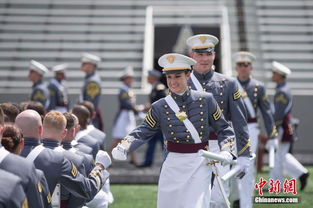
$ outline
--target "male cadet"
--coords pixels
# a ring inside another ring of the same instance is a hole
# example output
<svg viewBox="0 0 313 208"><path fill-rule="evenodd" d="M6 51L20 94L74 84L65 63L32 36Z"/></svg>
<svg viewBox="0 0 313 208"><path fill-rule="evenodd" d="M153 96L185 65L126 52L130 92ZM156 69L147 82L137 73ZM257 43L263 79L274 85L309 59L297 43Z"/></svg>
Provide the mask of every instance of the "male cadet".
<svg viewBox="0 0 313 208"><path fill-rule="evenodd" d="M88 126L87 124L88 135L92 136L94 138L98 141L101 150L105 150L105 146L106 140L105 141L106 135L103 131L102 131L96 128L92 123L92 122L89 122ZM84 101L78 104L81 105L85 106L88 110L90 114L90 121L94 118L96 114L94 106L91 102L87 101Z"/></svg>
<svg viewBox="0 0 313 208"><path fill-rule="evenodd" d="M147 109L150 109L152 103L153 103L162 98L166 96L166 88L164 84L163 84L159 81L162 75L158 70L153 69L148 71L148 83L152 85L152 89L150 93L149 98L150 104L144 107ZM147 148L144 162L138 167L148 167L152 166L155 149L157 142L160 142L163 149L163 141L164 141L162 132L160 130L148 143L148 148Z"/></svg>
<svg viewBox="0 0 313 208"><path fill-rule="evenodd" d="M53 67L52 70L55 74L54 78L51 79L48 86L49 91L50 95L50 102L48 107L48 111L52 110L56 110L62 113L66 112L69 110L68 101L68 94L66 89L64 85L65 75L65 69L66 71L68 65L66 64L61 64Z"/></svg>
<svg viewBox="0 0 313 208"><path fill-rule="evenodd" d="M21 178L21 182L29 204L22 204L26 207L39 207L43 207L43 202L40 193L40 184L37 179L34 164L19 156L8 152L0 143L0 169L11 173ZM1 143L4 121L4 115L2 110L0 107L0 141ZM1 185L0 188L4 189Z"/></svg>
<svg viewBox="0 0 313 208"><path fill-rule="evenodd" d="M16 116L19 114L19 108L14 104L10 102L5 102L7 103L1 103L0 105L0 109L1 107L3 111L5 116L5 123L14 123L15 121Z"/></svg>
<svg viewBox="0 0 313 208"><path fill-rule="evenodd" d="M90 132L88 131L87 126L89 122L90 114L88 110L85 106L79 105L75 105L72 110L72 112L78 119L79 124L80 126L80 130L76 132L75 140L76 142L84 144L92 148L92 154L95 159L95 157L100 148L98 141L94 138L87 134Z"/></svg>
<svg viewBox="0 0 313 208"><path fill-rule="evenodd" d="M48 91L46 83L43 82L43 76L49 71L46 66L34 60L31 60L30 64L30 68L28 78L33 82L32 91L30 96L30 100L33 101L37 101L41 103L42 103L46 110L49 105L49 91Z"/></svg>
<svg viewBox="0 0 313 208"><path fill-rule="evenodd" d="M275 149L277 141L276 139L277 133L267 94L263 83L257 80L252 78L251 75L253 68L252 63L256 60L255 56L251 53L244 51L236 52L233 57L236 65L237 76L237 80L240 91L242 98L247 110L248 116L248 120L247 118L250 139L251 143L251 149L252 153L256 153L258 142L259 129L257 117L257 112L258 108L261 112L269 141L267 142L271 144ZM239 188L240 206L242 208L250 208L253 204L252 200L254 189L256 171L254 163L250 165L245 177L238 181L240 189Z"/></svg>
<svg viewBox="0 0 313 208"><path fill-rule="evenodd" d="M237 155L238 157L237 161L241 168L241 172L238 176L243 176L249 166L250 144L246 117L247 119L246 110L243 101L242 101L239 89L235 79L231 78L219 73L215 72L213 68L213 64L215 57L214 47L219 41L215 36L204 34L200 34L188 38L186 42L191 49L190 57L197 61L197 64L193 66L193 72L190 77L188 84L191 88L200 91L204 91L212 93L225 117L225 119L229 119L232 123L235 132L236 138ZM212 191L211 207L224 207L225 204L217 184L216 179ZM209 150L213 152L219 152L219 149L215 132L211 131L209 138ZM229 167L223 167L217 164L218 169L222 175L229 171ZM224 188L228 196L229 194L229 184L224 183Z"/></svg>
<svg viewBox="0 0 313 208"><path fill-rule="evenodd" d="M42 131L46 138L55 138L62 139L66 134L66 120L60 112L53 111L45 116L51 116L54 118L49 118L49 123L47 119L42 127L40 115L36 112L32 110L25 110L18 115L16 119L16 125L19 127L26 138L30 136L36 136L36 138L28 138L28 141L33 140L33 144L27 143L25 142L25 147L20 155L27 157L27 159L34 162L35 166L43 171L47 179L49 187L51 193L53 193L57 185L58 184L62 185L75 196L83 198L87 201L92 199L100 189L105 182L109 175L105 168L111 164L111 161L106 152L100 151L97 155L96 160L96 165L91 174L89 174L87 179L78 171L74 163L65 158L64 154L61 152L52 150L41 145L36 144L36 140L39 140ZM58 196L51 202L59 207L60 203ZM44 126L51 126L48 129Z"/></svg>
<svg viewBox="0 0 313 208"><path fill-rule="evenodd" d="M3 208L27 208L28 206L27 198L23 189L21 178L9 172L0 169L0 185L1 189L0 194L0 207Z"/></svg>
<svg viewBox="0 0 313 208"><path fill-rule="evenodd" d="M85 100L89 101L93 103L96 110L96 115L92 122L95 126L97 128L101 130L103 130L103 123L99 106L101 94L101 80L100 76L96 73L96 70L98 65L101 61L100 57L97 56L92 54L86 53L85 52L82 56L81 61L82 62L81 69L86 74L85 78L84 85L82 89L82 94L80 98L80 102Z"/></svg>
<svg viewBox="0 0 313 208"><path fill-rule="evenodd" d="M304 190L307 180L309 174L307 169L305 168L289 153L290 145L293 140L293 130L291 124L291 120L292 116L291 112L293 103L291 93L286 81L286 77L291 74L291 70L283 64L274 61L272 64L272 81L277 84L273 102L274 108L274 119L278 133L279 144L275 156L275 166L270 171L270 178L274 180L280 180L283 185L283 170L290 176L294 178L299 178L301 183L300 190Z"/></svg>
<svg viewBox="0 0 313 208"><path fill-rule="evenodd" d="M221 150L218 154L225 158L226 165L234 158L230 153L230 143L233 139L234 133L232 129L226 121L219 107L212 94L188 89L187 81L190 75L191 67L196 61L183 55L174 53L162 55L158 62L166 76L168 86L171 92L171 94L153 103L146 117L145 121L124 138L124 140L113 149L112 153L113 159L127 160L127 153L135 150L145 140L149 140L160 130L163 132L168 154L163 164L159 179L157 208L200 208L209 207L209 203L211 192L211 179L212 167L207 165L208 161L199 155L198 151L202 149L207 149L208 145L209 127L212 127L216 131Z"/></svg>

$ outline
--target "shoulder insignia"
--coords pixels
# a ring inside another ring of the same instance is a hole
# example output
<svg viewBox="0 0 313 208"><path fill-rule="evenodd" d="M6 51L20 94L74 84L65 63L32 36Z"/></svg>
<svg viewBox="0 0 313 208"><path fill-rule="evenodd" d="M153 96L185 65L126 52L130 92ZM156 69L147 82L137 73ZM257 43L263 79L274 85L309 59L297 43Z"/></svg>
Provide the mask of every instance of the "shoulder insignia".
<svg viewBox="0 0 313 208"><path fill-rule="evenodd" d="M87 93L87 95L93 99L98 95L100 94L100 87L98 83L94 82L89 82L86 87Z"/></svg>
<svg viewBox="0 0 313 208"><path fill-rule="evenodd" d="M156 87L157 90L164 90L165 88L166 87L162 84L158 84Z"/></svg>
<svg viewBox="0 0 313 208"><path fill-rule="evenodd" d="M275 125L278 126L282 125L283 121L284 120L279 120L275 122Z"/></svg>
<svg viewBox="0 0 313 208"><path fill-rule="evenodd" d="M236 100L240 98L241 96L241 92L240 94L239 88L237 91L233 93L233 99Z"/></svg>
<svg viewBox="0 0 313 208"><path fill-rule="evenodd" d="M71 173L74 178L76 178L77 174L77 169L75 165L71 162L72 168L71 169Z"/></svg>
<svg viewBox="0 0 313 208"><path fill-rule="evenodd" d="M129 94L125 91L121 94L121 98L124 99L128 99L129 98Z"/></svg>
<svg viewBox="0 0 313 208"><path fill-rule="evenodd" d="M281 102L279 103L287 104L288 102L283 93L280 93L275 99L276 102Z"/></svg>
<svg viewBox="0 0 313 208"><path fill-rule="evenodd" d="M154 118L153 118L151 113L151 109L150 109L147 114L145 120L150 127L153 128L156 124L157 123Z"/></svg>
<svg viewBox="0 0 313 208"><path fill-rule="evenodd" d="M222 112L219 106L217 105L216 111L212 114L212 116L215 121L219 119L220 119L220 118L222 114Z"/></svg>
<svg viewBox="0 0 313 208"><path fill-rule="evenodd" d="M37 90L33 96L33 100L42 100L46 99L46 98L42 91L41 90Z"/></svg>
<svg viewBox="0 0 313 208"><path fill-rule="evenodd" d="M42 186L40 182L38 182L37 185L38 192L41 193L42 191Z"/></svg>
<svg viewBox="0 0 313 208"><path fill-rule="evenodd" d="M28 208L28 203L27 198L25 198L22 203L21 206L21 208Z"/></svg>
<svg viewBox="0 0 313 208"><path fill-rule="evenodd" d="M47 197L47 202L50 204L52 202L52 198L49 190Z"/></svg>

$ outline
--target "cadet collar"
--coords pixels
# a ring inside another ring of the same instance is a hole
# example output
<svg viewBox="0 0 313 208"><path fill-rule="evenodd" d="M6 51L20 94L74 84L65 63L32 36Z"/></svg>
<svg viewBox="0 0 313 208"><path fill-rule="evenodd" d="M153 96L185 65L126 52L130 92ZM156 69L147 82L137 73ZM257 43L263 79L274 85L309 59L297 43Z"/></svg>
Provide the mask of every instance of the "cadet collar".
<svg viewBox="0 0 313 208"><path fill-rule="evenodd" d="M40 144L40 140L35 138L32 138L26 137L25 136L24 141L25 146L36 146Z"/></svg>
<svg viewBox="0 0 313 208"><path fill-rule="evenodd" d="M212 77L214 73L214 70L211 69L209 72L202 74L198 73L194 71L193 72L197 79L200 80L210 80Z"/></svg>
<svg viewBox="0 0 313 208"><path fill-rule="evenodd" d="M58 140L50 138L44 138L46 139L42 139L43 146L51 149L55 149L54 148L59 146L60 144Z"/></svg>
<svg viewBox="0 0 313 208"><path fill-rule="evenodd" d="M240 77L237 77L237 79L242 86L248 86L246 85L250 82L251 78L246 79L248 80L243 80L243 81L238 78Z"/></svg>
<svg viewBox="0 0 313 208"><path fill-rule="evenodd" d="M183 95L179 95L175 93L171 92L171 95L176 102L178 103L182 103L187 101L187 100L190 96L190 91L188 87Z"/></svg>
<svg viewBox="0 0 313 208"><path fill-rule="evenodd" d="M93 71L93 72L85 76L85 79L87 79L94 75L95 73L95 71Z"/></svg>
<svg viewBox="0 0 313 208"><path fill-rule="evenodd" d="M39 81L33 84L32 88L33 88L39 85L44 81L40 80Z"/></svg>
<svg viewBox="0 0 313 208"><path fill-rule="evenodd" d="M284 81L282 82L277 84L276 88L281 88L286 85L286 81Z"/></svg>
<svg viewBox="0 0 313 208"><path fill-rule="evenodd" d="M68 150L72 148L71 142L61 142L61 146L62 145L64 149Z"/></svg>

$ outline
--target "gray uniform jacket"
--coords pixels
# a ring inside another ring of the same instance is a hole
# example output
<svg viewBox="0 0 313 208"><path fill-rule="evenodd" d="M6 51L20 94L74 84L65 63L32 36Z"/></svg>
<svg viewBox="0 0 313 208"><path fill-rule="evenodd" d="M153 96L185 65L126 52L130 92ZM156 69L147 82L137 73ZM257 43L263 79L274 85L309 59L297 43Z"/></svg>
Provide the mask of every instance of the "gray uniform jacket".
<svg viewBox="0 0 313 208"><path fill-rule="evenodd" d="M49 187L51 193L53 193L57 183L59 183L65 187L69 191L76 196L86 199L87 201L92 199L96 194L99 190L97 189L103 186L102 185L106 179L102 178L100 174L91 174L86 178L78 171L74 163L65 158L64 154L61 152L57 152L46 147L37 157L34 162L35 166L39 169L43 171L46 177ZM30 153L25 151L23 154L25 157ZM32 148L26 148L29 150Z"/></svg>
<svg viewBox="0 0 313 208"><path fill-rule="evenodd" d="M207 74L201 74L193 72L195 76L203 87L204 91L212 93L215 99L219 105L224 115L226 120L232 121L232 125L234 129L236 137L237 153L238 156L250 156L250 143L247 124L247 115L246 110L239 91L238 86L235 79L213 71L214 70L210 70ZM191 89L196 89L191 79L189 78L188 83Z"/></svg>
<svg viewBox="0 0 313 208"><path fill-rule="evenodd" d="M88 101L92 102L94 105L95 109L97 109L100 101L101 93L101 79L99 75L95 72L94 72L91 74L86 76L85 79L84 85L82 91L82 99Z"/></svg>
<svg viewBox="0 0 313 208"><path fill-rule="evenodd" d="M87 146L92 148L92 154L95 160L96 155L100 148L98 141L94 138L87 134L88 135L85 135L81 137L77 140L79 144L80 143L87 145Z"/></svg>
<svg viewBox="0 0 313 208"><path fill-rule="evenodd" d="M38 189L38 185L39 181L37 180L36 171L34 164L33 164L24 158L14 154L9 153L0 164L0 169L7 171L16 175L20 177L22 181L22 185L27 197L29 207L44 207L43 202L41 196Z"/></svg>
<svg viewBox="0 0 313 208"><path fill-rule="evenodd" d="M267 94L266 95L266 90L263 83L255 79L251 78L247 80L243 81L242 81L237 78L239 82L243 88L245 92L243 93L242 94L242 98L248 97L250 100L252 104L256 114L257 114L257 110L260 109L264 122L267 134L269 139L275 138L276 134L276 129L274 121L273 116ZM248 118L248 123L254 119L254 117L253 119L247 110Z"/></svg>
<svg viewBox="0 0 313 208"><path fill-rule="evenodd" d="M21 178L13 174L6 171L0 169L0 190L1 188L0 195L0 208L26 208L28 207L27 200L25 193L23 189Z"/></svg>
<svg viewBox="0 0 313 208"><path fill-rule="evenodd" d="M37 180L41 183L39 184L38 182L38 190L41 194L43 200L44 206L46 208L52 208L51 201L51 193L50 193L48 184L44 174L42 170L36 169L36 174L38 179Z"/></svg>
<svg viewBox="0 0 313 208"><path fill-rule="evenodd" d="M274 96L274 110L275 108L274 118L276 126L277 129L281 129L283 130L282 141L286 142L290 142L293 141L293 134L291 122L292 117L291 113L293 104L292 100L292 96L289 87L288 87L286 82L281 82L283 83L277 84L276 91L276 92Z"/></svg>
<svg viewBox="0 0 313 208"><path fill-rule="evenodd" d="M54 78L50 80L48 87L50 96L48 110L55 110L57 106L58 107L64 107L68 109L68 97L66 89L63 84L63 83L58 81Z"/></svg>
<svg viewBox="0 0 313 208"><path fill-rule="evenodd" d="M30 100L33 101L37 101L43 104L43 105L47 110L49 103L49 92L46 83L45 83L41 80L38 82L33 84L32 89L31 95L30 96Z"/></svg>
<svg viewBox="0 0 313 208"><path fill-rule="evenodd" d="M234 138L234 132L227 122L226 122L222 113L212 94L203 92L199 92L192 90L188 90L182 95L173 94L171 95L176 102L180 109L182 111L186 112L188 118L197 131L202 142L204 143L208 141L209 131L209 127L213 127L218 136L219 143L223 148L224 144L231 143ZM130 148L131 151L138 147L138 144L142 144L142 140L146 140L151 139L160 129L164 136L164 140L167 142L186 144L194 144L194 140L182 121L177 118L174 112L170 108L164 98L161 99L152 104L152 106L147 115L144 122L129 134L129 137L133 137L135 139Z"/></svg>
<svg viewBox="0 0 313 208"><path fill-rule="evenodd" d="M95 127L94 126L93 130L92 130L87 134L89 135L97 140L100 146L100 149L103 150L105 149L106 138L106 134L100 130ZM88 127L89 129L89 126Z"/></svg>

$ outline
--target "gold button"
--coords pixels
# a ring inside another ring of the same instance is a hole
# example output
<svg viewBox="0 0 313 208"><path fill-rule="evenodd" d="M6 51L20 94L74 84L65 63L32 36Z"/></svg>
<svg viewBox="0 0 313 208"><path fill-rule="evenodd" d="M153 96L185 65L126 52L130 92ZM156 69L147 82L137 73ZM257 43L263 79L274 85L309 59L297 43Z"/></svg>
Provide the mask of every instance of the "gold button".
<svg viewBox="0 0 313 208"><path fill-rule="evenodd" d="M225 86L221 85L220 88L223 88Z"/></svg>
<svg viewBox="0 0 313 208"><path fill-rule="evenodd" d="M221 92L220 95L221 96L224 94Z"/></svg>
<svg viewBox="0 0 313 208"><path fill-rule="evenodd" d="M182 108L185 108L187 106L183 105Z"/></svg>
<svg viewBox="0 0 313 208"><path fill-rule="evenodd" d="M175 132L171 132L171 135L175 134L173 133Z"/></svg>
<svg viewBox="0 0 313 208"><path fill-rule="evenodd" d="M190 89L193 87L189 86L189 90Z"/></svg>
<svg viewBox="0 0 313 208"><path fill-rule="evenodd" d="M221 112L225 111L223 110L225 109L221 109Z"/></svg>
<svg viewBox="0 0 313 208"><path fill-rule="evenodd" d="M204 121L203 117L202 119L201 117L200 121Z"/></svg>
<svg viewBox="0 0 313 208"><path fill-rule="evenodd" d="M202 90L206 92L208 90L204 89Z"/></svg>
<svg viewBox="0 0 313 208"><path fill-rule="evenodd" d="M189 93L187 93L187 96L189 96Z"/></svg>
<svg viewBox="0 0 313 208"><path fill-rule="evenodd" d="M167 118L167 120L170 120L170 118Z"/></svg>
<svg viewBox="0 0 313 208"><path fill-rule="evenodd" d="M200 101L203 99L200 97L199 100Z"/></svg>
<svg viewBox="0 0 313 208"><path fill-rule="evenodd" d="M188 136L187 134L187 138L190 138L189 134Z"/></svg>
<svg viewBox="0 0 313 208"><path fill-rule="evenodd" d="M163 106L166 108L169 106L165 105Z"/></svg>
<svg viewBox="0 0 313 208"><path fill-rule="evenodd" d="M172 126L170 123L169 127L171 128Z"/></svg>
<svg viewBox="0 0 313 208"><path fill-rule="evenodd" d="M200 132L200 135L203 135L203 132Z"/></svg>
<svg viewBox="0 0 313 208"><path fill-rule="evenodd" d="M170 112L166 112L167 116L169 113Z"/></svg>
<svg viewBox="0 0 313 208"><path fill-rule="evenodd" d="M205 85L207 83L203 82L202 85Z"/></svg>
<svg viewBox="0 0 313 208"><path fill-rule="evenodd" d="M222 104L225 102L223 101L219 102Z"/></svg>
<svg viewBox="0 0 313 208"><path fill-rule="evenodd" d="M254 93L254 97L258 96L257 95L257 93Z"/></svg>
<svg viewBox="0 0 313 208"><path fill-rule="evenodd" d="M176 143L179 143L178 139L177 141L176 139Z"/></svg>
<svg viewBox="0 0 313 208"><path fill-rule="evenodd" d="M205 128L203 127L205 126L200 126L201 129Z"/></svg>
<svg viewBox="0 0 313 208"><path fill-rule="evenodd" d="M204 137L201 136L198 138L202 139Z"/></svg>
<svg viewBox="0 0 313 208"><path fill-rule="evenodd" d="M177 138L175 137L172 139L177 140Z"/></svg>
<svg viewBox="0 0 313 208"><path fill-rule="evenodd" d="M259 90L256 88L254 88L254 91L257 92Z"/></svg>
<svg viewBox="0 0 313 208"><path fill-rule="evenodd" d="M200 112L200 115L203 115L203 112Z"/></svg>
<svg viewBox="0 0 313 208"><path fill-rule="evenodd" d="M199 107L202 108L203 106L201 103Z"/></svg>
<svg viewBox="0 0 313 208"><path fill-rule="evenodd" d="M177 99L176 95L175 97L174 95L174 99Z"/></svg>
<svg viewBox="0 0 313 208"><path fill-rule="evenodd" d="M189 131L187 128L186 132L188 133Z"/></svg>
<svg viewBox="0 0 313 208"><path fill-rule="evenodd" d="M188 138L186 141L187 142L189 142Z"/></svg>

